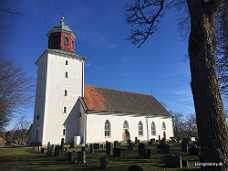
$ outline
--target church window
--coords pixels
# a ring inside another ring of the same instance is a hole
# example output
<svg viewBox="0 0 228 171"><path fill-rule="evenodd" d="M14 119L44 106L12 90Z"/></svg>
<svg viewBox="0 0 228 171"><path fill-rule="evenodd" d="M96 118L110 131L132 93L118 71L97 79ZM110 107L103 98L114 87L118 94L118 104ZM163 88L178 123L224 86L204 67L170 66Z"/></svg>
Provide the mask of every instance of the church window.
<svg viewBox="0 0 228 171"><path fill-rule="evenodd" d="M67 111L67 107L64 107L64 113L68 112Z"/></svg>
<svg viewBox="0 0 228 171"><path fill-rule="evenodd" d="M124 130L128 130L129 129L129 125L127 121L124 121L123 128Z"/></svg>
<svg viewBox="0 0 228 171"><path fill-rule="evenodd" d="M152 122L151 125L151 135L156 135L156 127L154 122Z"/></svg>
<svg viewBox="0 0 228 171"><path fill-rule="evenodd" d="M68 72L65 72L65 78L68 78Z"/></svg>
<svg viewBox="0 0 228 171"><path fill-rule="evenodd" d="M141 121L138 123L138 134L139 136L143 136L143 125Z"/></svg>
<svg viewBox="0 0 228 171"><path fill-rule="evenodd" d="M65 65L68 65L68 60L66 60L65 63Z"/></svg>
<svg viewBox="0 0 228 171"><path fill-rule="evenodd" d="M63 135L66 135L66 129L63 129Z"/></svg>
<svg viewBox="0 0 228 171"><path fill-rule="evenodd" d="M64 96L67 96L68 94L66 89L64 92Z"/></svg>
<svg viewBox="0 0 228 171"><path fill-rule="evenodd" d="M69 41L67 37L64 37L64 45L68 45Z"/></svg>
<svg viewBox="0 0 228 171"><path fill-rule="evenodd" d="M162 130L166 130L166 125L163 121L162 126Z"/></svg>
<svg viewBox="0 0 228 171"><path fill-rule="evenodd" d="M109 121L107 119L105 122L105 137L110 137L111 135L111 125Z"/></svg>

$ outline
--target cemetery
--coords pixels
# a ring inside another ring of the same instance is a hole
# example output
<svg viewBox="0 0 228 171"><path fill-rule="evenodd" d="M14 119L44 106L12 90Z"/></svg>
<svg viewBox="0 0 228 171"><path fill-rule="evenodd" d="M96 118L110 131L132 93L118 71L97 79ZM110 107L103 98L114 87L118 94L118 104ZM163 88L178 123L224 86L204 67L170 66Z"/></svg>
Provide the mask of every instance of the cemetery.
<svg viewBox="0 0 228 171"><path fill-rule="evenodd" d="M151 140L147 142L129 141L131 140L120 142L116 141L112 142L107 142L103 144L71 145L64 144L63 138L60 145L54 145L50 141L46 147L36 146L30 147L0 148L0 159L1 163L0 168L1 171L7 170L11 171L12 170L22 171L33 170L33 171L40 170L46 171L47 170L77 170L81 171L88 170L100 171L104 170L115 171L149 171L153 170L157 171L164 170L200 170L200 168L195 166L195 162L199 162L199 147L197 142L193 142L189 140L184 139L180 142L166 141L164 139L158 142Z"/></svg>

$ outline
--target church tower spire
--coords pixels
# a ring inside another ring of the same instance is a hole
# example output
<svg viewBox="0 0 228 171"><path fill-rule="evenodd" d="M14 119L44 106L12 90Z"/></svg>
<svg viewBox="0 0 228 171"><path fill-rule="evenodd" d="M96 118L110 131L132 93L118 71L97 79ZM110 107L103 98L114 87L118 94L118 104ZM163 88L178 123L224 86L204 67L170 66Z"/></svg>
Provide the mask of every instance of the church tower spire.
<svg viewBox="0 0 228 171"><path fill-rule="evenodd" d="M74 33L73 32L69 27L70 26L65 25L64 21L64 17L61 17L60 19L60 23L58 26L54 26L48 33L48 48L51 49L58 49L63 50L67 52L75 52L75 38L76 38Z"/></svg>

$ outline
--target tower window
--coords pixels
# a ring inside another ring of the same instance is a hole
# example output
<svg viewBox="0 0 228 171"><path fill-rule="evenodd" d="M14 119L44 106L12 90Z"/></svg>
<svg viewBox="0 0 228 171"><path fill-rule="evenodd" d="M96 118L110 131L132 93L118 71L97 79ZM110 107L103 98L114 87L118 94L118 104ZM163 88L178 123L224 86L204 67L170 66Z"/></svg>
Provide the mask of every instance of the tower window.
<svg viewBox="0 0 228 171"><path fill-rule="evenodd" d="M166 125L163 121L162 126L162 130L166 130Z"/></svg>
<svg viewBox="0 0 228 171"><path fill-rule="evenodd" d="M64 96L67 96L67 90L64 91Z"/></svg>
<svg viewBox="0 0 228 171"><path fill-rule="evenodd" d="M68 78L68 72L65 72L65 78Z"/></svg>
<svg viewBox="0 0 228 171"><path fill-rule="evenodd" d="M156 135L156 129L155 122L152 122L151 125L151 135L154 135L152 136Z"/></svg>
<svg viewBox="0 0 228 171"><path fill-rule="evenodd" d="M63 135L66 135L66 129L63 129Z"/></svg>
<svg viewBox="0 0 228 171"><path fill-rule="evenodd" d="M64 37L64 45L68 45L69 41L67 37Z"/></svg>
<svg viewBox="0 0 228 171"><path fill-rule="evenodd" d="M64 113L68 112L67 111L67 107L64 107Z"/></svg>
<svg viewBox="0 0 228 171"><path fill-rule="evenodd" d="M68 60L66 60L65 63L65 65L68 65Z"/></svg>

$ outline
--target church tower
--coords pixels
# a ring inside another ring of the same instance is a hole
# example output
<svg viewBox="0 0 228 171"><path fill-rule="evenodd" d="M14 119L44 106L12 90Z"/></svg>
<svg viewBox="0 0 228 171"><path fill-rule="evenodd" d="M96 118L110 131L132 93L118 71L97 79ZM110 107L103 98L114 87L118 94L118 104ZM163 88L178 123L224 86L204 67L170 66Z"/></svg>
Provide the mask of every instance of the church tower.
<svg viewBox="0 0 228 171"><path fill-rule="evenodd" d="M64 23L64 18L62 17L58 26L54 26L48 33L48 47L38 59L36 62L38 68L37 71L36 96L35 101L34 120L33 121L31 143L46 145L49 142L53 144L60 144L62 138L64 138L66 143L72 141L71 137L77 135L78 127L77 123L69 123L75 120L71 118L78 116L73 115L79 97L84 97L84 58L77 55L75 51L75 43L76 37L72 30Z"/></svg>

